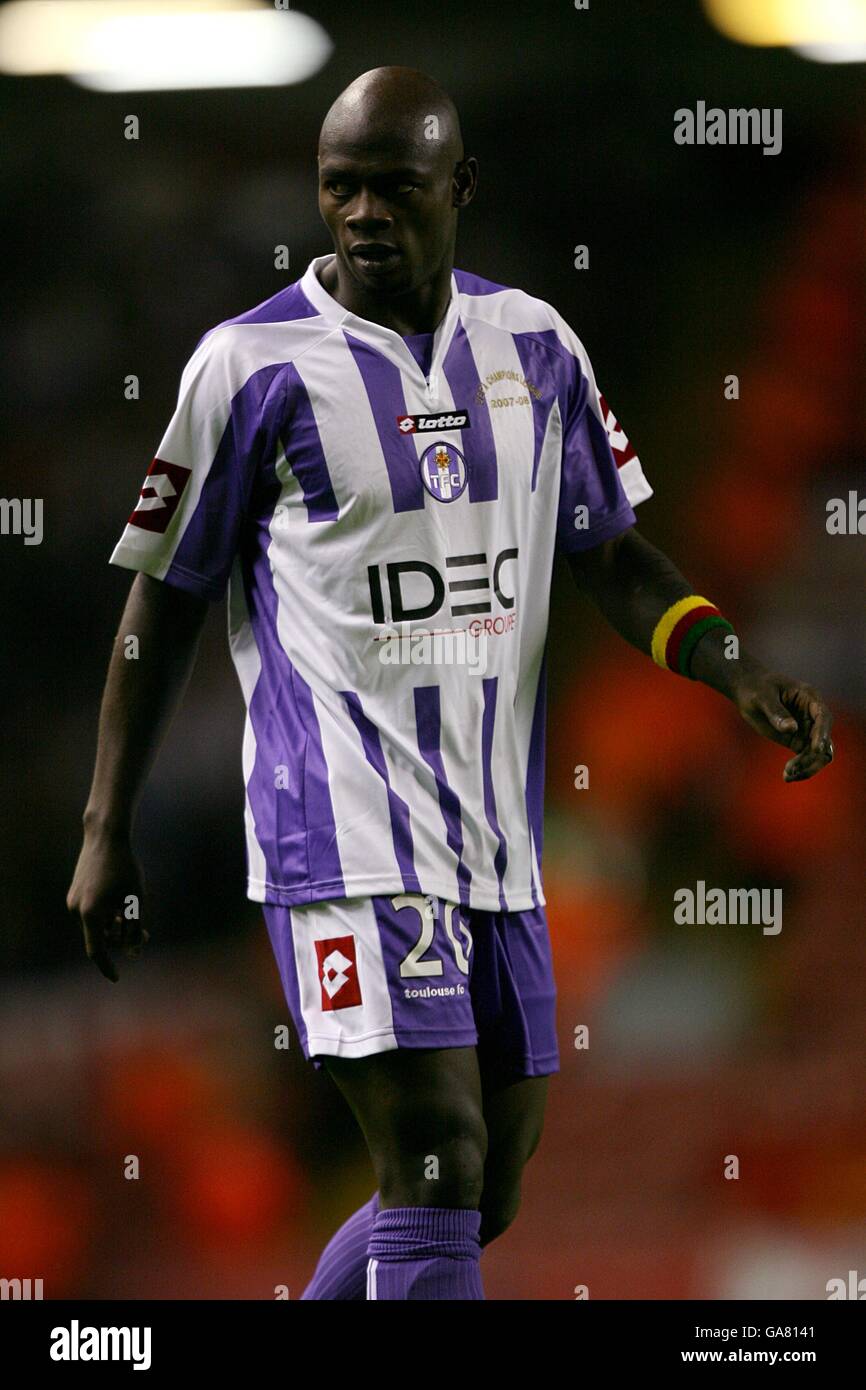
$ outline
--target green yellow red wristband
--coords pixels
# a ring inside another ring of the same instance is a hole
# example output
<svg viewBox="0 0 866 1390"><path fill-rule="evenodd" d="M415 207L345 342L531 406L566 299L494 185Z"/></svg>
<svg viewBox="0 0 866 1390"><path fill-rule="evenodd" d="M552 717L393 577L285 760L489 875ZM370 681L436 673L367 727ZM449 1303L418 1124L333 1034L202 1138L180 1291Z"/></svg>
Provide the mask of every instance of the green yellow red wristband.
<svg viewBox="0 0 866 1390"><path fill-rule="evenodd" d="M654 630L651 647L653 660L661 667L691 678L690 666L693 653L698 643L709 629L718 628L733 632L733 625L722 616L717 607L701 596L690 595L674 603L660 618Z"/></svg>

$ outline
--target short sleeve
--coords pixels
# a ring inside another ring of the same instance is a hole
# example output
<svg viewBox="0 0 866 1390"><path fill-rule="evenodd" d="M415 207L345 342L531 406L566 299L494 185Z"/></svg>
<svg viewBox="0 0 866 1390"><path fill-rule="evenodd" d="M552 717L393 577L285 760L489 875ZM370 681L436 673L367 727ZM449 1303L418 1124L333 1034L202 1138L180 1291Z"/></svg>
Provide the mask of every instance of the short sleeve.
<svg viewBox="0 0 866 1390"><path fill-rule="evenodd" d="M559 345L564 349L563 386L560 396L562 423L562 452L560 489L557 522L557 548L564 553L580 552L612 539L636 522L634 507L651 496L653 491L645 478L639 458L596 383L594 372L585 348L564 320L554 311Z"/></svg>
<svg viewBox="0 0 866 1390"><path fill-rule="evenodd" d="M222 598L239 543L254 464L255 425L244 391L236 391L218 333L203 338L182 374L176 409L145 477L136 505L109 562L164 580L212 601Z"/></svg>

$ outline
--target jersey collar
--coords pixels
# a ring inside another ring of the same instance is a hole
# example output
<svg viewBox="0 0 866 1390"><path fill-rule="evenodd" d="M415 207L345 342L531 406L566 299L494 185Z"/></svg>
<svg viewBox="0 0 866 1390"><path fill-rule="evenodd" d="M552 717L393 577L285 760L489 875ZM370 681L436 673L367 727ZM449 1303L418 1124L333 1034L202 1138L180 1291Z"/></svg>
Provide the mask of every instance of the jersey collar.
<svg viewBox="0 0 866 1390"><path fill-rule="evenodd" d="M411 370L423 376L416 360L402 337L396 331L353 314L333 298L325 289L318 277L318 271L334 259L334 253L313 258L301 279L300 286L305 296L326 321L343 328L375 347L404 370ZM429 380L433 383L440 375L441 364L457 326L459 292L455 276L451 271L451 294L446 311L435 331Z"/></svg>

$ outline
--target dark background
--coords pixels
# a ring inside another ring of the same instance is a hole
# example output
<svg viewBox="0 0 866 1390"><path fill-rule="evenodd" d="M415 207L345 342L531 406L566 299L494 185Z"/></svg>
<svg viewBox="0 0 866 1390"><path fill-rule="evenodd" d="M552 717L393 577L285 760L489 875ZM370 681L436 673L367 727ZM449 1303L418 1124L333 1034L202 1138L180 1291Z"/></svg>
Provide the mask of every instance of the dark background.
<svg viewBox="0 0 866 1390"><path fill-rule="evenodd" d="M547 1133L526 1175L522 1216L482 1260L488 1298L570 1298L579 1283L599 1298L825 1298L826 1280L865 1266L866 1165L863 862L864 710L863 537L826 534L826 501L864 483L864 66L815 64L785 50L742 48L714 31L696 0L566 4L323 5L299 6L329 31L335 52L312 81L281 89L100 95L59 78L0 79L0 191L6 219L2 327L4 496L44 498L43 544L0 536L5 653L0 1054L0 1276L44 1277L46 1297L271 1297L277 1282L299 1295L327 1235L374 1187L362 1142L329 1081L272 1038L288 1017L259 909L244 898L240 691L227 653L223 605L210 615L196 675L148 786L135 833L150 892L148 956L112 987L87 962L64 900L78 851L106 662L131 575L107 563L175 403L181 369L205 330L269 297L331 247L317 210L315 150L319 122L339 90L368 67L397 62L425 69L453 94L481 174L478 197L462 216L456 265L552 302L575 328L655 490L638 523L735 622L745 644L772 665L817 684L836 711L837 762L811 784L783 785L784 752L758 740L719 697L660 671L610 633L559 573L553 598L545 877L558 977L561 1074L552 1082ZM784 928L675 926L671 895L700 878L710 885L783 887ZM783 108L783 152L674 144L674 110L697 104ZM290 246L290 272L274 270L274 246ZM140 376L141 400L124 400L126 374ZM590 767L590 790L574 790L575 764ZM589 245L590 270L573 269L575 245ZM140 1180L123 1179L127 1154L141 1157ZM726 374L739 374L740 400L723 398ZM141 120L139 141L122 138L128 113ZM571 1043L578 1024L590 1026L588 1051ZM724 1179L726 1155L739 1157L740 1178Z"/></svg>

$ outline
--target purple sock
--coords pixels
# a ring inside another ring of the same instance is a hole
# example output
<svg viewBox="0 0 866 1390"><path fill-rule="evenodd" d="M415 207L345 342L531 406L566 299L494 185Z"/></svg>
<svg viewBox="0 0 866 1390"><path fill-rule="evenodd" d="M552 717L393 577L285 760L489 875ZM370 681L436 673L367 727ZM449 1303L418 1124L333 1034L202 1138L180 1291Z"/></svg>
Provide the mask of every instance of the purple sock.
<svg viewBox="0 0 866 1390"><path fill-rule="evenodd" d="M332 1238L321 1255L313 1278L301 1296L301 1300L343 1300L364 1301L366 1297L367 1250L378 1208L378 1191L367 1203L350 1217Z"/></svg>
<svg viewBox="0 0 866 1390"><path fill-rule="evenodd" d="M478 1210L428 1207L404 1207L381 1210L376 1216L368 1248L367 1283L367 1300L415 1300L419 1301L484 1300L479 1263L481 1249L479 1239L481 1216Z"/></svg>

